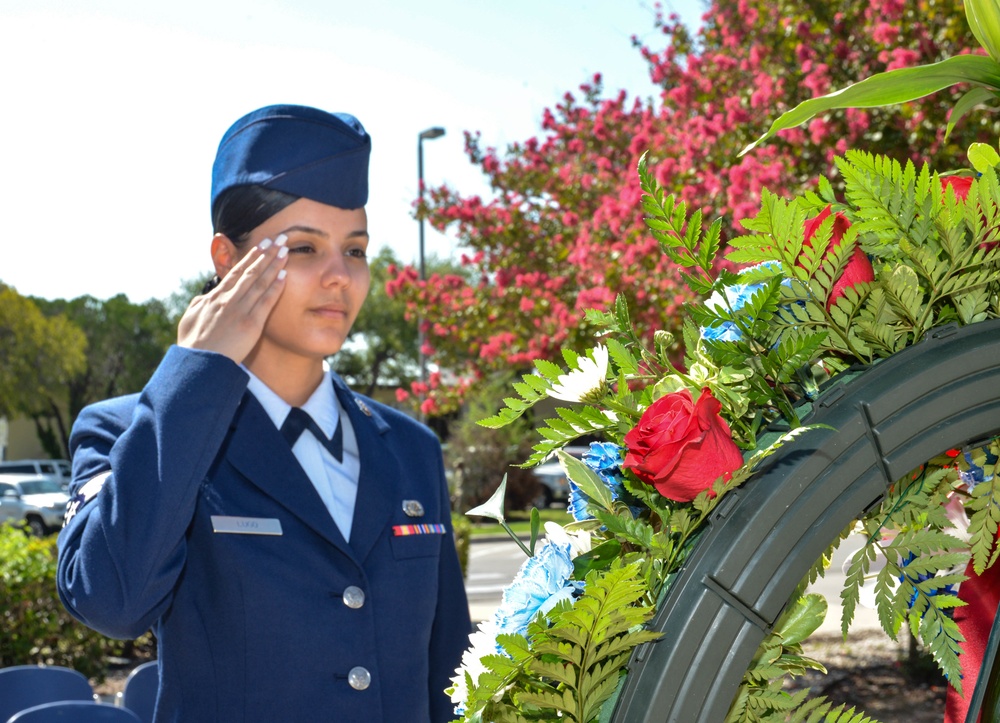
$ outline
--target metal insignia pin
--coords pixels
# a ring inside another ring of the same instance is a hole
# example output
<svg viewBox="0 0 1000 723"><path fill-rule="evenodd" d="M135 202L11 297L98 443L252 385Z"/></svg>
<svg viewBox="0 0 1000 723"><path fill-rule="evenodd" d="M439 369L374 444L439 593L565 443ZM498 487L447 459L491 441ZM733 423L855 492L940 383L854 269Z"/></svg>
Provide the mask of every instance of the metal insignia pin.
<svg viewBox="0 0 1000 723"><path fill-rule="evenodd" d="M402 506L404 513L409 517L420 517L424 516L425 512L423 505L418 500L404 500Z"/></svg>
<svg viewBox="0 0 1000 723"><path fill-rule="evenodd" d="M365 403L365 402L360 399L355 398L355 400L361 412L367 416L372 416L372 413L370 409Z"/></svg>

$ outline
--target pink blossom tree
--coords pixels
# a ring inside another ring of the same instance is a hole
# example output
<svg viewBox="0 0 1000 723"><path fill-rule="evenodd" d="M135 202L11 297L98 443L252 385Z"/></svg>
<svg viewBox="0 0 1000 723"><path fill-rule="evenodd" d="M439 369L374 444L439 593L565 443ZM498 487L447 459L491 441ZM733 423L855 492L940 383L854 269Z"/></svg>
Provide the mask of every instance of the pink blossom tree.
<svg viewBox="0 0 1000 723"><path fill-rule="evenodd" d="M466 133L466 153L488 178L494 197L468 196L448 186L430 189L426 204L416 210L439 229L456 231L467 276L433 275L422 283L413 269L400 269L387 286L388 293L404 298L412 318L425 319L425 352L432 361L468 383L497 372L526 367L535 359L554 357L562 344L583 350L594 343L584 316L588 308L606 308L618 293L625 293L638 328L677 330L681 305L690 300L676 267L661 253L643 225L636 167L639 156L648 149L662 186L704 214L705 223L722 216L729 232L758 209L761 189L798 192L823 175L833 178L833 157L849 148L869 149L901 159L928 160L941 170L957 166L971 140L995 139L998 125L983 115L967 120L945 141L946 114L963 89L957 88L905 109L849 110L816 118L740 158L738 152L759 136L779 113L812 96L832 91L883 70L939 60L977 47L957 0L873 0L867 3L796 0L714 0L694 34L674 16L657 15L662 47L634 41L660 91L658 99L631 98L625 90L607 94L598 74L542 114L540 134L499 152L474 133ZM461 398L454 385L415 388L426 413L445 413Z"/></svg>

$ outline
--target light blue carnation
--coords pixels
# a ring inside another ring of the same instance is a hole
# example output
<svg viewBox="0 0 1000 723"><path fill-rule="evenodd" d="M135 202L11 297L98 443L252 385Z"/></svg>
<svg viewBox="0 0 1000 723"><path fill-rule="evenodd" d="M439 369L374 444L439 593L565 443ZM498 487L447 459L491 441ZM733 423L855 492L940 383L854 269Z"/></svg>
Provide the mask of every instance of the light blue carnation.
<svg viewBox="0 0 1000 723"><path fill-rule="evenodd" d="M581 583L569 580L574 570L570 545L553 543L545 539L531 558L524 563L511 583L504 591L501 604L494 617L498 633L526 634L528 623L540 612L546 612L563 599L571 599L580 588Z"/></svg>
<svg viewBox="0 0 1000 723"><path fill-rule="evenodd" d="M595 443L591 443L587 452L582 455L582 461L599 475L612 494L612 499L617 500L623 491L621 468L622 460L620 447L613 443ZM570 479L570 490L567 508L575 520L580 521L594 518L586 508L591 499Z"/></svg>
<svg viewBox="0 0 1000 723"><path fill-rule="evenodd" d="M734 342L742 339L742 333L734 323L730 321L722 321L718 325L706 327L701 327L701 338L716 341Z"/></svg>
<svg viewBox="0 0 1000 723"><path fill-rule="evenodd" d="M593 517L588 510L588 506L590 499L574 482L570 481L570 488L567 506L567 510L572 516L574 520L579 521L591 519Z"/></svg>
<svg viewBox="0 0 1000 723"><path fill-rule="evenodd" d="M723 294L716 292L706 301L706 305L718 309L727 309L726 302L733 312L738 312L747 304L755 293L767 285L766 281L748 284L735 284L723 288ZM742 333L735 323L730 321L721 321L717 324L707 327L701 327L701 338L716 341L734 342L742 339ZM776 262L765 262L742 270L739 275L745 275L749 272L761 268L780 270L780 265ZM786 278L781 284L790 286L790 281Z"/></svg>

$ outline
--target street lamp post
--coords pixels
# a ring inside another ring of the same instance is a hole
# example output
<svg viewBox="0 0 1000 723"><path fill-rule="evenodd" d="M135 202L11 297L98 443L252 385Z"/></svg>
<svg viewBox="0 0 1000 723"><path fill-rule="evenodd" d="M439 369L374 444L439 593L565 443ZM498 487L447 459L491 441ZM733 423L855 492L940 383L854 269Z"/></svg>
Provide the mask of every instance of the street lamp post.
<svg viewBox="0 0 1000 723"><path fill-rule="evenodd" d="M433 127L420 132L418 136L418 168L419 200L421 211L419 222L419 274L421 281L426 280L425 255L424 217L422 212L425 193L423 171L423 141L437 139L445 134L445 129L441 127ZM424 343L424 336L422 328L422 319L418 319L418 337L420 368L420 377L422 382L426 382L426 360L423 349Z"/></svg>

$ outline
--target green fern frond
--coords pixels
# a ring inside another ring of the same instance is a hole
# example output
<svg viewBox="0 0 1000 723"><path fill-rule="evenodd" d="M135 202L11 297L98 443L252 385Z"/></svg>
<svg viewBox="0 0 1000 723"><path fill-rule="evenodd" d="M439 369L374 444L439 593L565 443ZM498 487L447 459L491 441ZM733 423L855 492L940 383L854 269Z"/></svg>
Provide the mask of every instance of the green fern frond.
<svg viewBox="0 0 1000 723"><path fill-rule="evenodd" d="M1000 548L995 545L997 530L1000 523L1000 475L994 474L991 480L978 483L971 491L969 500L965 508L971 512L969 530L973 564L976 573L981 574L988 567L992 566L1000 553Z"/></svg>

